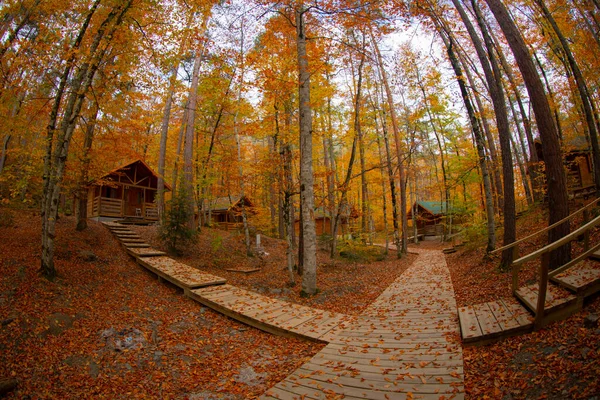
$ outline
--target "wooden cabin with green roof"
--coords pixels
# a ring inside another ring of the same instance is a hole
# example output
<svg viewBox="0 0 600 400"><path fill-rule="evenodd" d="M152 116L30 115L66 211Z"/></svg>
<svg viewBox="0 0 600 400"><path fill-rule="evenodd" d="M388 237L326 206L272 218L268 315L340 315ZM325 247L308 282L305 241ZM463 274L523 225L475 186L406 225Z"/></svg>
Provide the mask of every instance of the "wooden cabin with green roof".
<svg viewBox="0 0 600 400"><path fill-rule="evenodd" d="M444 234L444 228L445 218L447 213L446 208L446 203L441 201L416 201L413 206L408 212L407 217L413 220L413 224L416 224L418 234L428 236L440 236Z"/></svg>

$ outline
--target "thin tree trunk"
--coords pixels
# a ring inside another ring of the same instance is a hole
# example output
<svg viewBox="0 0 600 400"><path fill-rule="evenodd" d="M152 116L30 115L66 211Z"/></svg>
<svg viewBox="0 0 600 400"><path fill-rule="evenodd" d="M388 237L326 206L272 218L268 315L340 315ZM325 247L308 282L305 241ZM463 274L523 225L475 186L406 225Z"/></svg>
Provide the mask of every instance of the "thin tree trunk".
<svg viewBox="0 0 600 400"><path fill-rule="evenodd" d="M3 141L2 150L0 156L0 175L2 174L6 161L7 157L8 147L12 137L12 134L7 134L4 139Z"/></svg>
<svg viewBox="0 0 600 400"><path fill-rule="evenodd" d="M314 190L313 185L314 181L312 163L312 121L310 99L310 74L308 70L308 58L306 46L306 39L304 21L304 14L307 10L295 10L297 53L299 72L299 117L300 147L301 151L300 160L301 177L300 192L302 212L303 254L303 273L302 291L307 295L314 295L317 289L316 274L316 238L314 212Z"/></svg>
<svg viewBox="0 0 600 400"><path fill-rule="evenodd" d="M87 124L83 147L83 156L78 187L79 193L78 197L77 220L76 231L84 231L87 227L87 210L88 194L89 166L91 161L90 154L89 155L92 146L99 108L97 104L94 104L92 113L90 119Z"/></svg>
<svg viewBox="0 0 600 400"><path fill-rule="evenodd" d="M500 82L502 78L499 69L486 28L476 4L472 2L477 18L479 26L483 34L485 44L488 50L487 55L480 39L459 0L452 0L463 21L476 50L485 75L495 112L502 155L502 159L504 203L504 245L516 241L516 224L514 190L514 175L510 143L510 132L504 94ZM513 250L503 251L500 266L501 270L508 270L513 260Z"/></svg>
<svg viewBox="0 0 600 400"><path fill-rule="evenodd" d="M545 18L550 24L561 45L563 51L566 57L576 83L587 125L590 142L592 146L592 151L594 172L594 176L597 194L600 195L600 147L598 141L598 134L591 103L591 100L586 82L572 53L568 42L562 33L555 20L543 1L539 0L535 0Z"/></svg>
<svg viewBox="0 0 600 400"><path fill-rule="evenodd" d="M388 81L382 56L378 46L372 35L373 46L376 52L379 69L385 91L393 129L396 148L396 152L398 164L398 170L400 189L400 212L402 232L401 235L401 245L398 249L398 258L407 253L407 230L408 232L406 190L406 181L402 147L400 139L400 135L391 88Z"/></svg>
<svg viewBox="0 0 600 400"><path fill-rule="evenodd" d="M202 56L199 51L195 57L194 65L193 69L192 80L189 91L187 107L187 117L184 141L183 158L184 158L183 181L184 196L186 196L187 209L189 218L188 225L189 229L195 229L196 225L194 216L195 212L195 208L193 178L193 148L195 124L195 116L197 104L198 88L200 69L202 61Z"/></svg>
<svg viewBox="0 0 600 400"><path fill-rule="evenodd" d="M568 216L569 212L566 179L564 174L561 150L557 128L552 121L552 112L548 103L542 82L538 74L526 44L514 22L511 18L505 6L498 0L485 0L494 15L504 34L517 62L529 94L542 142L548 188L549 212L549 224L553 224ZM570 246L564 246L550 254L550 265L562 265L570 260ZM552 242L568 234L570 230L569 222L565 222L549 232L549 241Z"/></svg>
<svg viewBox="0 0 600 400"><path fill-rule="evenodd" d="M449 29L440 22L440 33L446 46L448 56L456 76L457 80L469 119L472 131L475 138L475 142L478 155L479 168L480 168L484 187L486 215L487 221L487 239L486 254L494 249L496 240L495 227L495 218L493 204L492 187L488 168L485 155L483 136L480 121L478 118L470 98L468 92L462 72L459 61L454 51L454 39L451 34ZM442 34L441 30L443 30L446 36Z"/></svg>
<svg viewBox="0 0 600 400"><path fill-rule="evenodd" d="M54 245L60 193L70 143L87 93L115 32L122 22L124 15L132 4L130 0L112 9L100 26L89 48L87 59L79 68L74 78L69 82L70 94L62 114L62 119L58 133L56 148L52 153L52 140L56 127L57 118L60 105L74 59L74 54L67 64L52 111L48 131L48 142L46 148L46 157L44 165L44 186L42 206L42 242L41 273L48 279L52 280L56 275L56 270L54 264ZM79 46L77 42L83 37L95 8L93 8L88 14L74 46ZM104 46L100 47L104 38ZM97 6L96 2L93 7Z"/></svg>
<svg viewBox="0 0 600 400"><path fill-rule="evenodd" d="M157 189L157 210L160 224L162 225L165 207L164 198L165 186L164 182L166 150L170 116L171 113L172 103L175 87L175 82L177 75L177 67L173 67L172 74L170 80L170 84L166 100L161 127L161 135L159 151Z"/></svg>

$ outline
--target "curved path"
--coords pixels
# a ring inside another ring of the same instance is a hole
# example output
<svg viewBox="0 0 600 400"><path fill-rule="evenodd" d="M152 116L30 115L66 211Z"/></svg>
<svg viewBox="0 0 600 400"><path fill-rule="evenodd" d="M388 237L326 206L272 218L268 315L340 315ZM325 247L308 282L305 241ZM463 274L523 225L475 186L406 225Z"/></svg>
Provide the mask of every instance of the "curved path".
<svg viewBox="0 0 600 400"><path fill-rule="evenodd" d="M224 279L208 274L164 256L162 252L152 249L130 230L117 224L105 223L139 264L183 289L185 294L197 301L235 319L272 333L288 336L295 336L328 343L326 347L293 373L264 394L262 399L322 399L326 398L373 399L427 399L464 398L462 347L460 343L457 310L449 272L442 251L412 248L420 257L359 316L353 316L327 312L274 299L226 284Z"/></svg>
<svg viewBox="0 0 600 400"><path fill-rule="evenodd" d="M343 324L329 336L330 343L308 362L264 394L262 399L314 399L335 398L358 399L425 399L464 398L463 363L455 299L449 272L442 251L411 249L419 253L417 260L367 309L363 315Z"/></svg>

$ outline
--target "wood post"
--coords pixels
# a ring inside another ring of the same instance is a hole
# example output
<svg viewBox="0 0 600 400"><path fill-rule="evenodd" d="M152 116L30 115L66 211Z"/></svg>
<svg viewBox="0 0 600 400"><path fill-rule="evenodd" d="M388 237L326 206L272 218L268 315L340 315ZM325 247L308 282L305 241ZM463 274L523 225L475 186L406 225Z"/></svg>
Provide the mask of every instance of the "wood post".
<svg viewBox="0 0 600 400"><path fill-rule="evenodd" d="M517 291L518 287L518 274L520 267L521 266L514 266L514 265L511 267L512 271L512 290L513 294ZM519 259L518 254L518 246L514 246L513 249L513 260Z"/></svg>
<svg viewBox="0 0 600 400"><path fill-rule="evenodd" d="M539 329L543 326L543 322L545 311L545 304L547 288L548 280L548 275L550 259L550 252L545 252L541 257L540 271L538 287L539 287L538 297L536 310L534 324L535 329Z"/></svg>
<svg viewBox="0 0 600 400"><path fill-rule="evenodd" d="M584 234L584 252L590 249L590 230L587 230ZM590 214L588 209L585 209L583 213L583 225L587 224L590 220Z"/></svg>

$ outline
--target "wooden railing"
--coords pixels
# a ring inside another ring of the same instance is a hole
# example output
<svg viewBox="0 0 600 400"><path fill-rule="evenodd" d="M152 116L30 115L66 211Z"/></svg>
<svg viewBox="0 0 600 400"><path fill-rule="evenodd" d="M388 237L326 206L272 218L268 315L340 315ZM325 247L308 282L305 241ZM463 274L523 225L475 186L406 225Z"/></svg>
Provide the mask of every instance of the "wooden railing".
<svg viewBox="0 0 600 400"><path fill-rule="evenodd" d="M559 221L532 234L506 245L496 249L490 252L490 254L496 254L501 252L507 249L514 248L514 259L518 258L518 250L517 246L522 243L539 235L545 233L558 226L562 224L576 216L582 213L584 214L584 223L589 222L589 211L594 205L600 201L600 197L585 206Z"/></svg>
<svg viewBox="0 0 600 400"><path fill-rule="evenodd" d="M107 216L113 216L118 217L122 216L122 200L118 199L108 198L104 197L100 197L100 215Z"/></svg>
<svg viewBox="0 0 600 400"><path fill-rule="evenodd" d="M146 202L144 205L145 211L145 215L146 219L153 220L158 220L158 212L157 207L155 203L150 203Z"/></svg>
<svg viewBox="0 0 600 400"><path fill-rule="evenodd" d="M556 275L574 266L585 259L594 252L600 248L600 243L589 248L589 235L591 230L600 224L600 215L564 237L544 247L512 262L512 287L513 293L517 291L518 287L518 273L521 266L525 263L541 257L538 281L538 296L534 322L535 326L542 326L543 322L547 287L549 277ZM550 253L555 250L564 245L580 238L582 235L584 238L584 249L583 253L574 259L549 273L550 261Z"/></svg>

